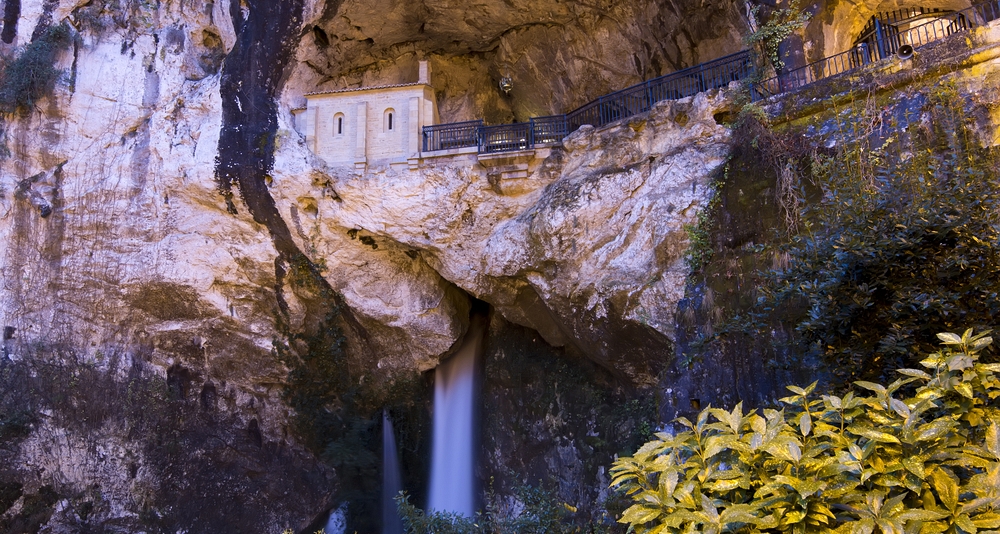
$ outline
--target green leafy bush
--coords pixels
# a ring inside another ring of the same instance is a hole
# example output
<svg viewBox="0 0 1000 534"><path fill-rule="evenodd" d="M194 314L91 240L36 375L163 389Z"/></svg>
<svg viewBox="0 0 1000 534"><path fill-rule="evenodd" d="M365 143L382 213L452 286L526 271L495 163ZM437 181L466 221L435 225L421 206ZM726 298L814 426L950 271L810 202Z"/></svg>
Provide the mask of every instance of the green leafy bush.
<svg viewBox="0 0 1000 534"><path fill-rule="evenodd" d="M479 534L486 532L483 527L471 518L448 512L433 511L427 512L418 508L409 502L409 496L402 492L395 498L398 509L406 534ZM480 523L483 519L480 515L479 519Z"/></svg>
<svg viewBox="0 0 1000 534"><path fill-rule="evenodd" d="M967 330L964 335L938 334L945 347L919 363L927 370L900 369L901 378L887 386L861 381L855 383L864 393L849 392L843 396L816 394L815 383L806 388L788 387L795 395L782 399L783 409L744 414L741 403L731 411L707 408L693 421L677 419L687 429L674 435L660 433L633 456L617 460L612 469L612 485L634 501L619 520L639 533L846 533L995 534L1000 532L1000 383L1000 364L979 363L979 354L993 339Z"/></svg>
<svg viewBox="0 0 1000 534"><path fill-rule="evenodd" d="M5 65L0 76L0 113L7 115L16 113L25 114L31 111L38 100L51 93L54 85L61 73L54 65L57 53L71 42L70 28L64 24L51 27L26 47L17 58Z"/></svg>
<svg viewBox="0 0 1000 534"><path fill-rule="evenodd" d="M566 504L559 501L555 493L541 486L521 485L517 491L517 506L507 508L488 505L485 513L480 512L473 518L446 512L432 511L426 512L411 504L407 493L401 492L396 498L397 508L407 534L545 534L594 533L605 532L604 525L594 525L583 531L564 519L571 510ZM492 495L486 500L492 504L499 500Z"/></svg>

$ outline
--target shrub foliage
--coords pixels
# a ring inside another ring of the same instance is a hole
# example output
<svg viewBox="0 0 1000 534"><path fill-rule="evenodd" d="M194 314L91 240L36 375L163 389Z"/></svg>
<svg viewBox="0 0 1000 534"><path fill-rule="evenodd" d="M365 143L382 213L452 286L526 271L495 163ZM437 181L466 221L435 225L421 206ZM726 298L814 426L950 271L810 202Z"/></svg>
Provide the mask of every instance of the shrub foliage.
<svg viewBox="0 0 1000 534"><path fill-rule="evenodd" d="M57 53L71 42L71 34L68 26L62 24L52 26L25 48L17 58L5 65L0 75L0 113L7 115L14 114L26 114L33 109L37 101L50 93L61 72L54 67Z"/></svg>
<svg viewBox="0 0 1000 534"><path fill-rule="evenodd" d="M570 510L565 503L560 502L554 492L541 486L521 485L517 492L517 507L500 507L488 504L485 513L479 511L474 518L448 512L420 509L409 502L409 496L403 491L396 498L398 512L402 520L405 534L577 534L605 532L602 525L595 525L584 531L565 520ZM489 498L487 503L495 503L497 499Z"/></svg>
<svg viewBox="0 0 1000 534"><path fill-rule="evenodd" d="M842 396L817 394L815 383L805 388L789 386L794 395L781 399L784 408L745 413L741 403L731 411L712 408L704 409L694 422L681 418L677 421L687 429L674 435L660 433L631 457L619 458L612 469L612 485L634 501L619 520L639 533L776 533L995 534L1000 532L1000 388L1000 364L981 364L978 354L993 341L985 332L973 336L971 328L964 335L938 334L945 347L920 362L922 369L898 369L902 377L887 386L864 381L854 383L860 390Z"/></svg>

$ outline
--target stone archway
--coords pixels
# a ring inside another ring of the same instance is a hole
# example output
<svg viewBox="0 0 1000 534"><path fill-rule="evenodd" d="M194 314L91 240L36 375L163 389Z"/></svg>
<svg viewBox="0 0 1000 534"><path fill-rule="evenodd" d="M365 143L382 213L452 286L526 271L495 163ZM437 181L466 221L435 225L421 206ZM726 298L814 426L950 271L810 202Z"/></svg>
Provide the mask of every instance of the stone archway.
<svg viewBox="0 0 1000 534"><path fill-rule="evenodd" d="M972 4L967 0L826 0L813 5L815 14L804 31L804 50L806 61L813 62L848 50L853 47L873 17L880 14L915 8L936 9L944 11L958 11L968 7Z"/></svg>

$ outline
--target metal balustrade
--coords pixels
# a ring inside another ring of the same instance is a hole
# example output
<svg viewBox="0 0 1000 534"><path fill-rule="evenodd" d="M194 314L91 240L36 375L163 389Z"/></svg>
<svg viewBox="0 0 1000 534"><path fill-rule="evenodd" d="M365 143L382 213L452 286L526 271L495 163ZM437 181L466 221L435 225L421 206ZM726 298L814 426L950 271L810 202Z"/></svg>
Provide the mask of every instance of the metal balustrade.
<svg viewBox="0 0 1000 534"><path fill-rule="evenodd" d="M481 120L423 127L423 152L429 152L476 146L479 153L495 153L531 149L538 145L555 144L583 125L601 126L649 111L658 102L682 98L751 78L755 68L751 51L743 51L677 71L601 97L564 115L531 118L529 122L487 126ZM957 12L923 8L903 9L874 16L865 27L855 48L787 72L755 84L750 89L751 97L756 100L800 88L819 80L847 72L893 56L903 44L915 48L973 27L983 25L1000 18L1000 0L989 0ZM929 17L939 17L929 22L900 31L898 25Z"/></svg>
<svg viewBox="0 0 1000 534"><path fill-rule="evenodd" d="M812 83L818 80L846 72L869 64L879 59L877 52L866 44L862 43L856 47L848 51L826 58L814 63L789 71L760 83L757 88L757 96L764 97L794 90Z"/></svg>
<svg viewBox="0 0 1000 534"><path fill-rule="evenodd" d="M924 18L939 17L953 12L937 8L911 7L888 12L879 13L871 17L868 22L862 30L859 38L855 41L855 45L870 38L878 31L880 27L891 26L897 26L915 21Z"/></svg>
<svg viewBox="0 0 1000 534"><path fill-rule="evenodd" d="M533 118L527 123L486 126L481 120L423 127L423 151L427 152L477 146L480 153L492 153L533 148L537 145L558 143L567 135L585 124L600 126L649 111L657 102L690 96L703 91L728 86L730 82L743 80L753 72L752 56L747 50L685 69L603 96L567 114Z"/></svg>
<svg viewBox="0 0 1000 534"><path fill-rule="evenodd" d="M522 150L533 147L531 122L492 126L482 126L479 130L479 153L493 153Z"/></svg>
<svg viewBox="0 0 1000 534"><path fill-rule="evenodd" d="M881 34L881 41L871 42L862 42L851 50L778 75L760 83L752 93L755 100L799 88L819 80L855 69L883 59L892 58L902 45L909 45L914 49L949 36L977 26L981 26L1000 18L1000 0L990 0L956 12L940 12L940 18L903 30L886 31ZM929 11L922 16L931 16Z"/></svg>
<svg viewBox="0 0 1000 534"><path fill-rule="evenodd" d="M729 83L747 78L753 71L753 60L749 51L742 51L712 61L677 71L601 97L567 114L570 132L585 124L589 124L598 127L625 118L649 111L657 102L682 98L708 90L728 86Z"/></svg>
<svg viewBox="0 0 1000 534"><path fill-rule="evenodd" d="M423 152L479 146L478 131L483 125L483 120L475 120L463 122L429 126L423 127Z"/></svg>
<svg viewBox="0 0 1000 534"><path fill-rule="evenodd" d="M570 132L569 125L565 114L553 116L530 118L530 122L532 134L532 141L534 145L545 144L552 144L561 142Z"/></svg>
<svg viewBox="0 0 1000 534"><path fill-rule="evenodd" d="M990 0L990 1L974 5L968 10L970 18L973 24L977 26L985 25L1000 18L1000 1L996 0Z"/></svg>

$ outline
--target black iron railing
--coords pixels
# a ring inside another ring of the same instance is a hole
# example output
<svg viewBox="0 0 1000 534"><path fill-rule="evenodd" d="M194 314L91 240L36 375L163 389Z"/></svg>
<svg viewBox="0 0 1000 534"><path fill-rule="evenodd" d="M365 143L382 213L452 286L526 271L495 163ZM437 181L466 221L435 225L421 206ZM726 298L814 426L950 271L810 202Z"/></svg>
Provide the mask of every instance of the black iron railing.
<svg viewBox="0 0 1000 534"><path fill-rule="evenodd" d="M423 127L423 151L427 152L477 146L480 153L494 153L530 149L538 145L558 144L565 136L586 124L598 127L648 111L659 101L683 98L704 91L728 86L731 82L748 80L754 72L753 55L748 51L743 51L671 73L601 97L564 115L531 118L529 122L490 126L485 126L481 120ZM1000 0L989 0L957 12L925 8L911 8L878 14L871 19L852 49L754 84L750 91L752 98L756 100L800 88L819 80L847 72L893 56L903 44L916 48L972 27L983 25L1000 18ZM901 26L926 18L935 19L900 31Z"/></svg>
<svg viewBox="0 0 1000 534"><path fill-rule="evenodd" d="M753 71L753 60L749 51L742 51L712 61L677 71L601 97L571 112L566 115L570 132L585 124L589 124L597 127L648 111L657 102L687 97L703 91L728 86L730 82L746 79Z"/></svg>
<svg viewBox="0 0 1000 534"><path fill-rule="evenodd" d="M480 120L423 127L423 151L427 152L477 146L480 153L492 153L533 148L538 145L559 143L568 134L583 125L603 126L615 121L649 111L656 102L686 97L707 90L728 86L730 82L746 79L753 72L753 60L748 50L666 75L601 97L567 114L533 118L527 123L486 126Z"/></svg>
<svg viewBox="0 0 1000 534"><path fill-rule="evenodd" d="M569 124L566 115L551 116L531 118L530 121L532 137L532 143L535 145L560 143L570 132Z"/></svg>
<svg viewBox="0 0 1000 534"><path fill-rule="evenodd" d="M974 25L981 26L989 23L1000 18L1000 1L996 0L986 2L973 5L969 10L971 19Z"/></svg>
<svg viewBox="0 0 1000 534"><path fill-rule="evenodd" d="M478 130L484 125L482 120L461 122L423 127L423 152L429 151L448 150L467 147L478 147Z"/></svg>
<svg viewBox="0 0 1000 534"><path fill-rule="evenodd" d="M802 87L824 78L840 74L871 63L894 56L903 45L908 45L914 49L949 36L977 26L981 26L1000 18L1000 0L990 0L956 12L940 12L940 17L929 22L912 27L907 30L876 32L880 39L864 41L848 51L781 74L761 82L752 94L756 98L763 98Z"/></svg>
<svg viewBox="0 0 1000 534"><path fill-rule="evenodd" d="M855 41L855 45L869 39L877 34L879 29L886 26L892 26L897 27L904 24L908 24L921 19L932 17L939 17L952 12L937 8L913 7L887 12L879 13L871 17L861 32L859 38Z"/></svg>
<svg viewBox="0 0 1000 534"><path fill-rule="evenodd" d="M878 52L866 43L862 43L856 47L848 51L821 60L803 67L791 70L766 80L759 84L755 93L755 97L762 98L797 89L821 79L843 73L871 63L880 59Z"/></svg>
<svg viewBox="0 0 1000 534"><path fill-rule="evenodd" d="M531 123L516 123L512 124L489 126L482 126L479 131L479 153L491 153L523 150L533 146Z"/></svg>

